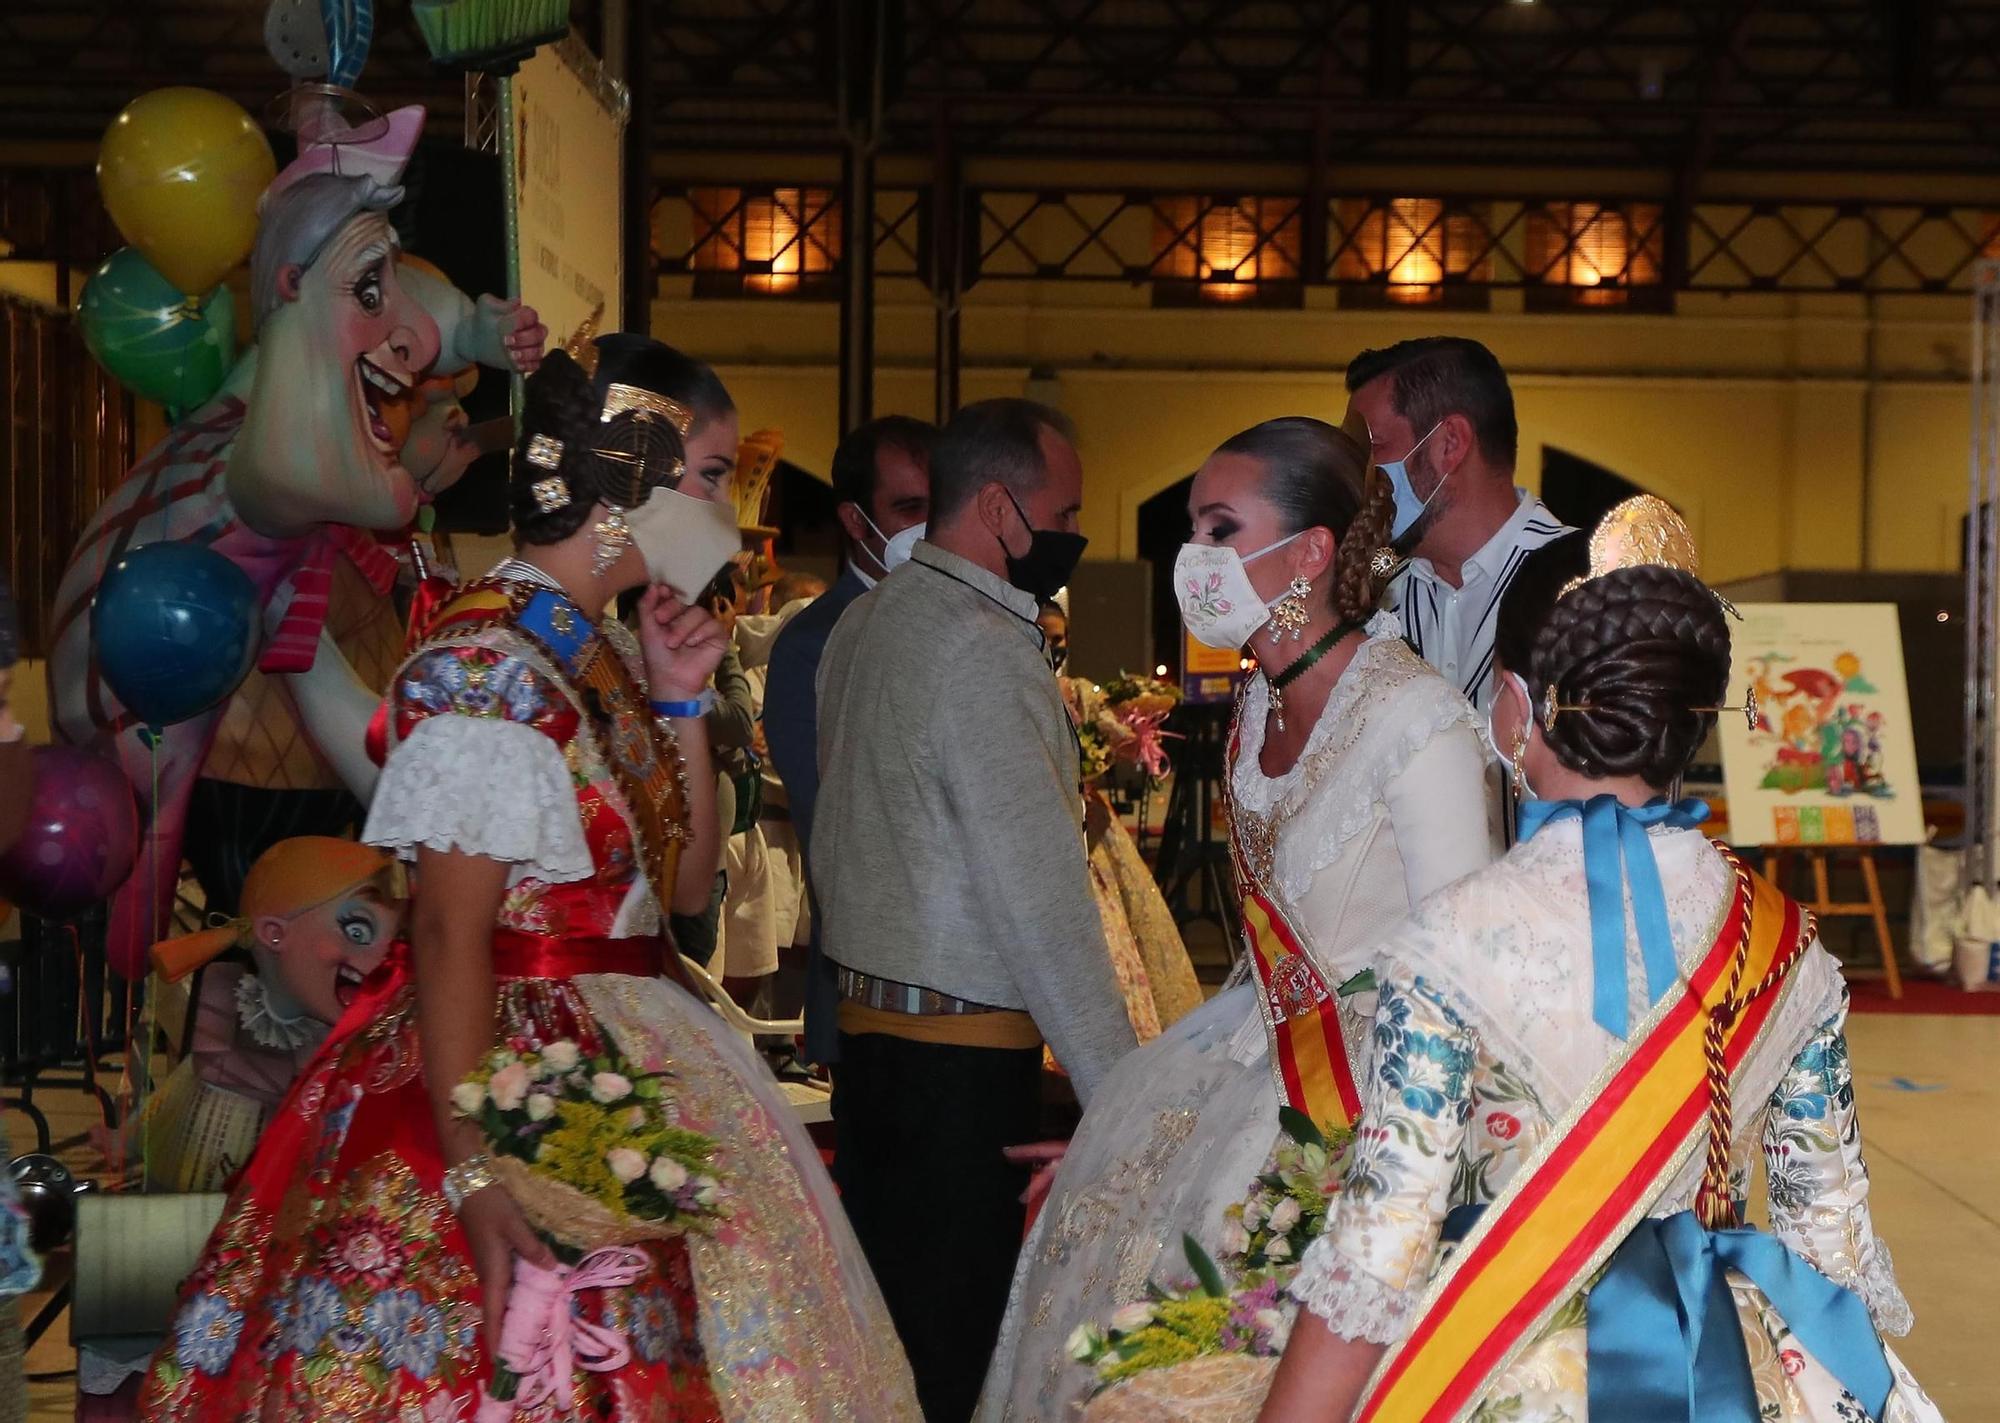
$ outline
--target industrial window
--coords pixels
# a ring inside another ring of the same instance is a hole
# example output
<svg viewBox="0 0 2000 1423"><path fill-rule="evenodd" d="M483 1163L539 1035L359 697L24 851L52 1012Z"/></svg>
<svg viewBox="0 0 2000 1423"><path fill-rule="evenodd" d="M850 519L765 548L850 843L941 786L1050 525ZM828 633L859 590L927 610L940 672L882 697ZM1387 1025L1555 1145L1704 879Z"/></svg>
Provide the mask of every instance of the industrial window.
<svg viewBox="0 0 2000 1423"><path fill-rule="evenodd" d="M1167 196L1153 200L1153 295L1156 306L1200 304L1297 306L1302 299L1302 205L1297 197L1216 198L1195 196Z"/></svg>
<svg viewBox="0 0 2000 1423"><path fill-rule="evenodd" d="M697 187L687 190L693 225L693 241L688 260L696 296L785 295L809 298L836 296L841 237L839 201L834 189L813 187L736 188L732 187Z"/></svg>
<svg viewBox="0 0 2000 1423"><path fill-rule="evenodd" d="M1492 280L1491 242L1483 204L1449 204L1438 198L1404 197L1383 199L1343 198L1334 201L1329 242L1332 249L1332 277L1339 285L1342 306L1447 305L1458 309L1487 307L1487 286Z"/></svg>
<svg viewBox="0 0 2000 1423"><path fill-rule="evenodd" d="M1670 299L1663 282L1665 230L1661 205L1646 203L1611 205L1582 202L1553 202L1539 205L1527 214L1524 258L1530 276L1529 301L1530 309L1593 308L1664 309Z"/></svg>

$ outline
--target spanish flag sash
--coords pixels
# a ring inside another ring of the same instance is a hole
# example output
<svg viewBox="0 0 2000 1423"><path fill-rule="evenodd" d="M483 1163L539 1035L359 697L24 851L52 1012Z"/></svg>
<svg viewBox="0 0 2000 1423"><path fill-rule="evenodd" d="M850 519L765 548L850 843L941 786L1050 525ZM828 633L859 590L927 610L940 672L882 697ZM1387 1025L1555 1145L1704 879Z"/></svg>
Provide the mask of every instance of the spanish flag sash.
<svg viewBox="0 0 2000 1423"><path fill-rule="evenodd" d="M1246 825L1234 802L1233 769L1240 744L1242 701L1230 735L1224 778L1232 867L1239 898L1244 944L1259 987L1259 1000L1282 1101L1305 1115L1322 1129L1351 1127L1360 1112L1360 1101L1350 1068L1335 994L1304 950L1302 940L1276 901L1264 891L1245 842Z"/></svg>
<svg viewBox="0 0 2000 1423"><path fill-rule="evenodd" d="M1553 1313L1602 1267L1689 1155L1707 1143L1709 1158L1701 1208L1714 1214L1727 1192L1728 1083L1771 1017L1787 973L1813 938L1812 917L1724 849L1736 876L1736 892L1716 941L1681 989L1663 998L1604 1073L1479 1221L1431 1285L1408 1335L1383 1358L1354 1417L1358 1422L1441 1423L1462 1418Z"/></svg>

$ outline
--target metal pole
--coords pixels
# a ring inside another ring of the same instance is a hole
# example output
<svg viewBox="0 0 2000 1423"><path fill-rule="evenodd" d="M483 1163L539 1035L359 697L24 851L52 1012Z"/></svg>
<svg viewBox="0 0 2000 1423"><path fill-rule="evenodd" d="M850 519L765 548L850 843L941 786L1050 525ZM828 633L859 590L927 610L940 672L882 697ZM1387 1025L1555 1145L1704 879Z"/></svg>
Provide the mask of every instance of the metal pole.
<svg viewBox="0 0 2000 1423"><path fill-rule="evenodd" d="M839 421L842 435L872 418L874 339L876 150L881 128L885 0L845 0L839 6L839 97L843 148L841 193L842 269L840 318Z"/></svg>
<svg viewBox="0 0 2000 1423"><path fill-rule="evenodd" d="M623 144L622 199L624 206L622 239L623 329L650 333L657 279L651 243L652 174L650 154L654 105L650 66L651 0L609 0L606 9L607 49L616 27L623 63L622 78L629 94L629 109Z"/></svg>
<svg viewBox="0 0 2000 1423"><path fill-rule="evenodd" d="M2000 499L2000 262L1984 261L1976 268L1971 348L1971 409L1965 564L1966 596L1965 722L1964 738L1966 825L1962 883L1995 888L1993 732L1996 697L1996 597L2000 597L2000 548L1996 548L1995 502Z"/></svg>
<svg viewBox="0 0 2000 1423"><path fill-rule="evenodd" d="M503 179L503 237L505 250L506 292L512 299L520 296L519 212L520 188L518 177L518 140L513 73L507 73L497 80L499 92L499 153ZM510 376L510 412L515 419L517 435L522 405L522 378L517 371Z"/></svg>
<svg viewBox="0 0 2000 1423"><path fill-rule="evenodd" d="M935 422L942 427L956 411L960 400L962 257L962 220L963 206L960 168L953 148L945 110L940 106L936 119L933 166L930 247L930 282L935 309Z"/></svg>

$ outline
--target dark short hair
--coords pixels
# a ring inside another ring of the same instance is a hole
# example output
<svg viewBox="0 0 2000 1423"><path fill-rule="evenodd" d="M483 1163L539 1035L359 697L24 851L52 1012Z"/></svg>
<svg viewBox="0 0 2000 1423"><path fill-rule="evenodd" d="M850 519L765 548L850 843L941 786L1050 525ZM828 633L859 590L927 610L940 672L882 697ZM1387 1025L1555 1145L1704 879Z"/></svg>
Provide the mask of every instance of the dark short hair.
<svg viewBox="0 0 2000 1423"><path fill-rule="evenodd" d="M1463 415L1472 425L1481 452L1489 462L1511 471L1517 460L1518 430L1513 400L1504 369L1488 348L1469 338L1440 336L1407 340L1382 349L1364 351L1351 362L1346 373L1346 387L1351 394L1385 376L1392 376L1391 404L1397 415L1408 421L1418 439L1449 414Z"/></svg>
<svg viewBox="0 0 2000 1423"><path fill-rule="evenodd" d="M933 424L909 416L891 415L874 419L854 429L841 439L832 458L830 478L838 500L855 504L874 518L873 502L879 477L879 455L884 448L900 449L927 470L939 432Z"/></svg>
<svg viewBox="0 0 2000 1423"><path fill-rule="evenodd" d="M1057 409L1023 398L996 398L963 407L940 432L932 452L930 468L930 517L933 528L956 514L987 484L999 482L1019 497L1036 490L1047 474L1041 442L1043 430L1052 431L1073 445L1076 439L1072 423Z"/></svg>

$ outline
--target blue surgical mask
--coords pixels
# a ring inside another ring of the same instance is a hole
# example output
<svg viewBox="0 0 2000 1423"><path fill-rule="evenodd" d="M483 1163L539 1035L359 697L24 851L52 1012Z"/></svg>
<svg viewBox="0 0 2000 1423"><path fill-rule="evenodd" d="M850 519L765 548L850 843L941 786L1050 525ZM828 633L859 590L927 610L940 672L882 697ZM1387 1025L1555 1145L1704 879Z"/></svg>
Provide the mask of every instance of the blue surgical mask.
<svg viewBox="0 0 2000 1423"><path fill-rule="evenodd" d="M1391 539L1399 539L1412 528L1449 477L1449 472L1441 479L1428 498L1420 499L1416 495L1407 470L1407 462L1442 425L1440 420L1398 460L1380 462L1378 467L1391 481L1394 501L1394 520L1391 530Z"/></svg>

